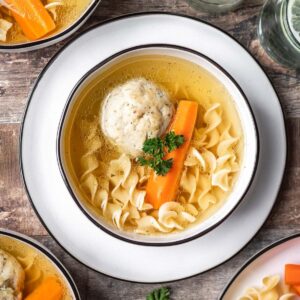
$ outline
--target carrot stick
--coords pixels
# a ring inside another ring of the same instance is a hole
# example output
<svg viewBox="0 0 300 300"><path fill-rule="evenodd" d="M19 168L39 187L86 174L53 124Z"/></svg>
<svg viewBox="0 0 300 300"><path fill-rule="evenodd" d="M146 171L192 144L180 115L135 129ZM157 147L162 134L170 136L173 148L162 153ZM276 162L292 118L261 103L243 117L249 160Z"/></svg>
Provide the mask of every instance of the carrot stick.
<svg viewBox="0 0 300 300"><path fill-rule="evenodd" d="M163 203L171 201L175 199L184 163L191 141L196 121L198 108L198 103L191 101L180 101L176 112L174 120L171 125L169 130L174 132L178 135L184 135L185 141L183 145L177 149L165 155L165 159L173 158L173 165L169 172L164 176L159 176L152 173L148 181L146 189L146 201L152 204L155 209L158 209Z"/></svg>
<svg viewBox="0 0 300 300"><path fill-rule="evenodd" d="M14 18L21 28L24 33L28 39L32 40L36 40L46 35L55 29L56 25L48 12L45 8L40 0L6 0L7 4L13 7L12 14Z"/></svg>
<svg viewBox="0 0 300 300"><path fill-rule="evenodd" d="M286 264L285 267L285 283L289 285L300 285L300 265L292 264Z"/></svg>
<svg viewBox="0 0 300 300"><path fill-rule="evenodd" d="M295 290L296 294L300 296L300 285L294 285L293 288Z"/></svg>
<svg viewBox="0 0 300 300"><path fill-rule="evenodd" d="M57 278L53 277L48 277L29 295L24 299L27 300L61 300L63 297L63 289L61 284Z"/></svg>

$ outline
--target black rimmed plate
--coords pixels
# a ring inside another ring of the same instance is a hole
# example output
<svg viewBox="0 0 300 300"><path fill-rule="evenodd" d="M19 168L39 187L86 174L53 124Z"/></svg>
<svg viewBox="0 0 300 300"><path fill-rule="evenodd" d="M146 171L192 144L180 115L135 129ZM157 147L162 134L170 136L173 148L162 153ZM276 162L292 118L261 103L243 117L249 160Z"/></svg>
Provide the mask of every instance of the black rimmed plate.
<svg viewBox="0 0 300 300"><path fill-rule="evenodd" d="M147 13L127 16L95 26L72 41L53 58L38 79L29 100L22 127L20 157L23 176L28 193L34 208L48 230L62 246L70 254L89 267L110 276L125 280L141 282L162 282L182 279L208 270L222 263L232 257L248 243L264 223L274 204L281 184L286 162L286 138L283 114L278 98L268 78L259 65L245 49L228 35L208 24L192 18L176 15L160 13ZM89 70L115 53L139 45L162 43L186 47L203 54L211 59L228 71L241 87L249 101L254 113L260 137L260 158L254 181L243 202L228 219L214 230L204 236L184 244L167 247L146 247L123 242L103 232L83 215L71 196L61 175L56 153L56 140L61 117L70 94L77 83Z"/></svg>
<svg viewBox="0 0 300 300"><path fill-rule="evenodd" d="M17 243L24 244L29 247L32 248L35 253L38 253L43 256L52 263L63 280L71 295L73 300L81 300L80 295L75 283L71 276L67 270L57 258L44 246L38 242L31 238L19 233L13 231L0 228L0 236L8 238L8 239L16 241ZM0 247L1 250L1 244Z"/></svg>

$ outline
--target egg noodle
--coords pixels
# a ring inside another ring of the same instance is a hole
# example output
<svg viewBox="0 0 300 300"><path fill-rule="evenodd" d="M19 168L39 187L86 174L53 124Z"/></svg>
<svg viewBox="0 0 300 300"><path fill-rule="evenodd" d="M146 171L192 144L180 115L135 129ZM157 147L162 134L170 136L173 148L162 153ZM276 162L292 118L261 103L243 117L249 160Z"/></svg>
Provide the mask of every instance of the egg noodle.
<svg viewBox="0 0 300 300"><path fill-rule="evenodd" d="M282 282L279 275L271 275L273 276L268 276L262 279L262 287L252 287L246 290L245 294L238 300L291 300L295 298L295 294L291 292L289 287Z"/></svg>
<svg viewBox="0 0 300 300"><path fill-rule="evenodd" d="M82 141L86 150L81 159L81 174L80 181L81 187L87 196L91 204L100 211L102 215L119 229L131 230L140 234L163 233L169 233L175 230L182 230L199 220L211 206L217 205L220 200L225 198L233 187L235 175L239 170L239 158L236 153L239 137L231 135L230 130L231 124L222 123L222 109L220 103L214 103L206 111L203 116L204 127L196 127L189 152L185 161L178 196L174 201L164 203L158 210L153 209L152 205L145 201L146 194L145 187L151 171L148 167L139 166L135 161L125 154L120 154L119 158L111 161L101 160L101 151L102 143L100 137L98 120L90 121L82 120L81 127Z"/></svg>

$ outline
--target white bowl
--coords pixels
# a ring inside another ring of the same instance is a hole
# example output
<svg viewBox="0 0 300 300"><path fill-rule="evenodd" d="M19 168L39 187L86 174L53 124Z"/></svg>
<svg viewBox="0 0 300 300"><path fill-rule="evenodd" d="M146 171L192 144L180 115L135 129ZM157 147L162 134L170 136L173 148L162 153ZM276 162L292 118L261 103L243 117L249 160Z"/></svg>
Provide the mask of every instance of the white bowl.
<svg viewBox="0 0 300 300"><path fill-rule="evenodd" d="M45 257L52 262L53 265L64 280L70 292L72 299L77 300L81 299L79 292L74 281L71 276L67 270L55 256L44 246L35 240L22 234L9 230L0 228L0 236L4 236L12 240L15 240L20 243L26 244L27 246L32 248L38 253Z"/></svg>
<svg viewBox="0 0 300 300"><path fill-rule="evenodd" d="M207 57L193 50L178 46L157 44L155 45L143 45L121 51L101 62L87 73L77 84L73 90L68 100L63 113L60 124L57 137L57 156L62 176L69 191L74 200L84 214L95 224L102 230L115 237L125 241L137 244L149 246L168 246L178 244L192 240L209 232L223 222L234 210L242 200L246 194L254 177L258 161L258 143L259 145L258 133L255 120L249 103L240 87L230 75L216 63ZM240 119L244 136L244 153L240 173L231 193L221 208L210 217L201 223L196 224L185 230L165 235L144 236L134 233L119 230L97 216L91 206L87 202L83 200L78 188L66 171L62 137L65 131L65 125L77 97L86 86L104 70L121 61L128 58L143 55L166 55L181 58L197 64L208 71L220 81L231 95Z"/></svg>
<svg viewBox="0 0 300 300"><path fill-rule="evenodd" d="M40 49L52 45L61 41L65 39L71 35L79 29L87 20L94 11L101 0L91 0L90 4L87 7L82 13L79 18L64 29L39 40L19 43L7 44L0 44L0 52L8 52L12 53L30 51Z"/></svg>

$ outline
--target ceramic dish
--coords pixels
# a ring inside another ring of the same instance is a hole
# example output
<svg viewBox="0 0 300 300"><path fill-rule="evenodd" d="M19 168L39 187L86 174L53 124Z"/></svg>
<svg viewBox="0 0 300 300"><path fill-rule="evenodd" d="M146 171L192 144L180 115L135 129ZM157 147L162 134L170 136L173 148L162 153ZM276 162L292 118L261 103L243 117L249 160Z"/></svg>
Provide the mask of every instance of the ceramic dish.
<svg viewBox="0 0 300 300"><path fill-rule="evenodd" d="M262 279L267 276L279 274L281 278L284 278L284 264L300 264L300 259L299 255L300 251L300 235L296 234L278 241L272 244L250 258L233 277L222 293L219 298L221 300L226 300L239 299L245 292L249 288L262 286Z"/></svg>
<svg viewBox="0 0 300 300"><path fill-rule="evenodd" d="M61 41L65 39L78 30L87 20L96 8L98 4L99 4L101 0L92 0L88 6L78 19L74 22L64 29L53 34L48 37L43 38L39 40L21 43L3 44L2 42L0 45L0 52L19 52L30 51L50 46Z"/></svg>
<svg viewBox="0 0 300 300"><path fill-rule="evenodd" d="M268 78L259 65L245 49L228 35L210 25L188 17L159 13L148 13L127 16L106 22L89 30L71 42L55 56L41 74L35 85L30 97L23 122L20 145L20 157L23 176L28 194L37 213L47 229L67 252L91 268L107 275L126 280L142 282L163 282L185 278L208 270L226 261L243 248L254 236L266 220L275 202L281 184L286 162L286 137L284 119L279 100ZM113 54L128 48L146 44L161 44L161 43L188 47L209 57L228 71L241 87L250 103L256 120L260 138L259 161L254 180L243 202L228 219L214 230L204 236L184 244L168 247L146 247L123 242L103 232L85 217L71 196L62 178L57 160L57 133L64 108L75 85L88 71Z"/></svg>
<svg viewBox="0 0 300 300"><path fill-rule="evenodd" d="M126 241L143 245L169 246L189 241L202 235L210 231L224 221L232 212L242 200L248 189L254 176L256 167L258 162L258 140L255 121L248 102L244 94L238 85L229 74L213 61L198 52L185 48L177 46L165 45L144 45L129 49L116 54L101 62L95 67L87 72L84 76L76 85L70 96L63 114L58 134L58 140L57 147L58 159L65 182L75 201L87 217L104 231L116 237ZM145 55L164 55L176 57L195 63L206 70L221 82L231 95L235 107L238 112L242 124L244 139L244 154L240 173L232 191L223 206L209 218L200 223L180 232L157 236L146 236L119 230L110 225L104 220L99 218L90 207L90 205L83 200L74 183L66 171L65 152L63 145L65 127L72 109L76 103L77 95L81 93L91 81L92 82L104 69L108 69L125 60Z"/></svg>
<svg viewBox="0 0 300 300"><path fill-rule="evenodd" d="M13 243L12 245L7 246L8 251L13 251L14 243L20 247L25 246L33 249L34 255L41 255L41 258L49 261L56 270L55 272L59 275L64 282L64 284L68 290L69 296L74 300L81 300L80 295L74 282L71 276L64 266L60 262L48 249L38 242L26 236L16 232L8 230L2 229L0 227L0 237L4 238ZM2 250L6 250L6 248L2 248ZM21 260L25 258L20 257ZM38 262L42 265L44 263ZM0 247L1 250L1 244ZM27 267L30 268L32 267Z"/></svg>

